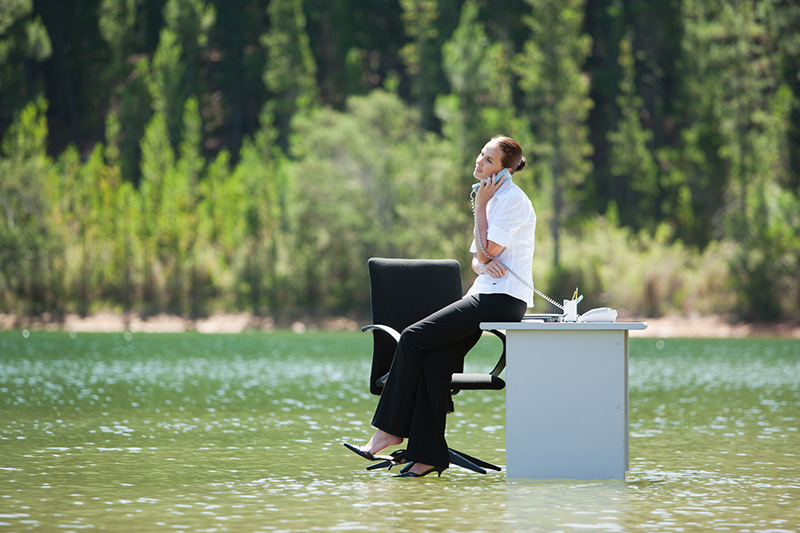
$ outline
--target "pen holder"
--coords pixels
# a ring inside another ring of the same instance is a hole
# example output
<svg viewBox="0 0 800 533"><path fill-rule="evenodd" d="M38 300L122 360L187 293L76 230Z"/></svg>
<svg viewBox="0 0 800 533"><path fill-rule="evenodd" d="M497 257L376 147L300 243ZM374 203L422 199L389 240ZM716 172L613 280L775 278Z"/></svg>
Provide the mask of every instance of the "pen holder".
<svg viewBox="0 0 800 533"><path fill-rule="evenodd" d="M577 310L578 300L563 300L563 315L562 322L577 322L578 316Z"/></svg>

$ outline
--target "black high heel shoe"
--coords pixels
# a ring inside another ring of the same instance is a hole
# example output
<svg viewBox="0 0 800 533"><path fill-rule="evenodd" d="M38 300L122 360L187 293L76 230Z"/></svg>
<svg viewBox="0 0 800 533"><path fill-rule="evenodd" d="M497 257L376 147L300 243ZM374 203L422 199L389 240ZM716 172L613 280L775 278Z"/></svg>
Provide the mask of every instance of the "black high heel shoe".
<svg viewBox="0 0 800 533"><path fill-rule="evenodd" d="M394 476L392 477L406 478L410 478L423 477L435 471L438 475L438 477L441 477L442 472L448 468L446 467L432 467L425 471L421 473L410 472L410 468L413 467L413 463L408 467L404 468L400 474Z"/></svg>
<svg viewBox="0 0 800 533"><path fill-rule="evenodd" d="M375 456L371 453L358 447L352 445L348 443L343 443L344 446L358 455L370 461L375 461L384 460L387 458L383 456Z"/></svg>
<svg viewBox="0 0 800 533"><path fill-rule="evenodd" d="M393 466L407 463L406 462L405 457L406 450L397 450L393 452L389 455L387 459L379 463L372 464L365 469L369 470L374 470L383 468L387 468L390 471Z"/></svg>

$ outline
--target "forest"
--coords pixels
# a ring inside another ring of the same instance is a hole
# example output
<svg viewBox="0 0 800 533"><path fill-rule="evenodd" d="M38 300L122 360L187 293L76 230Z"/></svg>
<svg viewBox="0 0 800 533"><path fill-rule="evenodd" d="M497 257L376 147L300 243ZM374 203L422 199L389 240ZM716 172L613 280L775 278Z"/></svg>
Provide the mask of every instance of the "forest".
<svg viewBox="0 0 800 533"><path fill-rule="evenodd" d="M793 0L25 0L0 1L0 313L57 318L68 313L90 314L101 310L200 317L219 312L243 312L282 318L369 312L368 257L455 258L461 261L465 286L471 282L468 247L473 233L469 194L475 157L489 137L502 133L518 139L530 164L513 179L529 194L538 215L534 283L557 301L571 296L576 285L586 297L580 307L612 306L624 316L656 317L673 313L724 316L734 320L793 321L800 319L800 4ZM536 312L555 312L549 303L536 297Z"/></svg>

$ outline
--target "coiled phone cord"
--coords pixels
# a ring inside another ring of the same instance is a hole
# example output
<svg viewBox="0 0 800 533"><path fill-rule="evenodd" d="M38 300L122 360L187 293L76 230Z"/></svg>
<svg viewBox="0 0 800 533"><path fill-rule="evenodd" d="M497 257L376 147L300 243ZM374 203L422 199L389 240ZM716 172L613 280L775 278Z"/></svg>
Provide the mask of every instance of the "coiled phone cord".
<svg viewBox="0 0 800 533"><path fill-rule="evenodd" d="M477 215L475 207L475 198L476 192L473 190L470 195L470 200L474 221L474 231L475 239L483 255L492 260L496 260L510 273L527 287L534 291L534 293L538 295L554 306L562 310L564 310L563 306L533 286L512 270L501 260L496 257L489 254L484 247L479 233Z"/></svg>

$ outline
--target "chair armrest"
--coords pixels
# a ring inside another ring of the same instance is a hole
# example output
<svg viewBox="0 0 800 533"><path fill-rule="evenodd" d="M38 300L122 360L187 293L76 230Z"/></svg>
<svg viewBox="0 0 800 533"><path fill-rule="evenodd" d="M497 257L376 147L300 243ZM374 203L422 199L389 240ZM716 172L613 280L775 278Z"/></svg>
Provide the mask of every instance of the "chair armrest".
<svg viewBox="0 0 800 533"><path fill-rule="evenodd" d="M506 336L502 331L491 329L493 330L487 330L497 336L501 341L503 346L501 355L494 369L492 370L491 375L497 377L504 369L506 365Z"/></svg>
<svg viewBox="0 0 800 533"><path fill-rule="evenodd" d="M374 331L372 332L380 331L384 332L394 339L396 345L400 339L400 334L396 330L389 326L378 324L373 324L362 327L362 332ZM376 380L375 386L382 390L388 377L388 373L387 373Z"/></svg>
<svg viewBox="0 0 800 533"><path fill-rule="evenodd" d="M382 331L390 335L395 341L395 342L399 342L400 338L400 334L394 329L389 326L377 324L373 324L362 327L362 332L372 331L375 330Z"/></svg>

